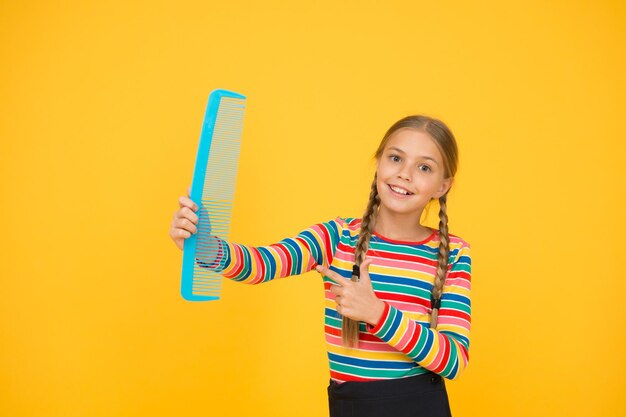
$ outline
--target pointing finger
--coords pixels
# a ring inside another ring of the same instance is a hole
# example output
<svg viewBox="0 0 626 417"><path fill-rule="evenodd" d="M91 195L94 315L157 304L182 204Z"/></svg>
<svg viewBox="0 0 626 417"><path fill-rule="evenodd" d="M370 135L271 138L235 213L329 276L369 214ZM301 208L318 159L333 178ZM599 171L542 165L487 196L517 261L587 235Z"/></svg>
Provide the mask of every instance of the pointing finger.
<svg viewBox="0 0 626 417"><path fill-rule="evenodd" d="M344 286L348 285L352 283L351 280L345 278L333 271L328 268L319 265L315 267L316 271L323 274L334 282L339 285Z"/></svg>

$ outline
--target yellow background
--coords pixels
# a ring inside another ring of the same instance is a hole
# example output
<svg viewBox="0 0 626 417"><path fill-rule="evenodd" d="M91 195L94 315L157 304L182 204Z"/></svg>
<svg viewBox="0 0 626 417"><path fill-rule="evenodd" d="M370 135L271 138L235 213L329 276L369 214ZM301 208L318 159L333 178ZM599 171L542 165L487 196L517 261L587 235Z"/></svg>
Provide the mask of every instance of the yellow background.
<svg viewBox="0 0 626 417"><path fill-rule="evenodd" d="M462 161L449 206L451 232L467 239L473 248L473 314L469 369L457 380L446 383L454 416L624 416L626 327L624 249L626 62L626 8L621 1L440 2L394 1L317 1L305 3L272 0L260 2L129 2L124 1L0 2L0 233L0 416L324 416L328 376L323 337L323 288L316 273L254 287L225 282L220 302L188 303L179 296L181 254L168 237L171 218L190 182L207 95L214 88L232 89L248 96L231 240L251 244L269 244L336 216L361 216L373 170L372 155L387 126L407 113L426 113L445 120L458 138Z"/></svg>

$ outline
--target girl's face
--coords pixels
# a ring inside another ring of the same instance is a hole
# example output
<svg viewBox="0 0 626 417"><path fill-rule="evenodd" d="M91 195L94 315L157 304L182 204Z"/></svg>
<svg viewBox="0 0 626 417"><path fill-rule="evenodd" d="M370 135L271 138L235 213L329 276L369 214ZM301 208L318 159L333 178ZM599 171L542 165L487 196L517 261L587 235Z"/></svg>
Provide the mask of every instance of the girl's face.
<svg viewBox="0 0 626 417"><path fill-rule="evenodd" d="M443 157L434 141L428 134L409 128L403 128L395 132L390 136L377 164L377 188L381 203L381 211L385 211L389 214L407 214L421 216L422 211L431 199L437 199L445 193L450 187L453 179L444 179L444 170Z"/></svg>

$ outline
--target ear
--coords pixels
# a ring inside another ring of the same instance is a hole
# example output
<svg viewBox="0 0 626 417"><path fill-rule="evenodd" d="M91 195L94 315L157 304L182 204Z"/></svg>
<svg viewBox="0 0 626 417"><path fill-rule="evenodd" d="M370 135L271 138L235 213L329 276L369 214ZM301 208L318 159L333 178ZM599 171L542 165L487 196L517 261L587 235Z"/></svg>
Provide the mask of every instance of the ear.
<svg viewBox="0 0 626 417"><path fill-rule="evenodd" d="M453 181L453 178L445 178L447 179L443 179L441 184L440 185L440 186L433 196L434 199L438 199L442 196L446 194L452 185Z"/></svg>

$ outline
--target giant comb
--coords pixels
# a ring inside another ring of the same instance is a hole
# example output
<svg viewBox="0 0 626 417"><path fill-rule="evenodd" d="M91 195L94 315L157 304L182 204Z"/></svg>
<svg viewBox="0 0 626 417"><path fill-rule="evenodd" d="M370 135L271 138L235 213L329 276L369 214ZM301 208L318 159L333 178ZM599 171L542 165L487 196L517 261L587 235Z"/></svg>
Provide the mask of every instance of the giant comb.
<svg viewBox="0 0 626 417"><path fill-rule="evenodd" d="M206 301L219 299L221 290L222 276L206 266L217 259L219 248L219 243L215 236L226 240L229 234L242 131L245 106L245 96L226 90L213 90L209 97L201 132L191 188L190 197L199 207L196 213L199 217L196 233L185 239L182 270L181 293L184 299L191 301Z"/></svg>

